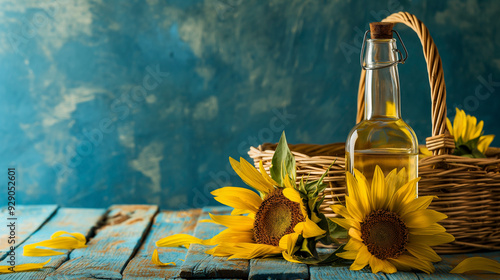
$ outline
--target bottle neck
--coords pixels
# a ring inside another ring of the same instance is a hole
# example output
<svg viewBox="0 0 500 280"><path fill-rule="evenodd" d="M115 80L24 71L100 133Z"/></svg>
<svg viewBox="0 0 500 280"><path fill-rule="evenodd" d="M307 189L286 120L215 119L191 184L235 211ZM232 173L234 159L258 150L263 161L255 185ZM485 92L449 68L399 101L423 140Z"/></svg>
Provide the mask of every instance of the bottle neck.
<svg viewBox="0 0 500 280"><path fill-rule="evenodd" d="M365 120L382 119L400 119L400 89L397 63L392 66L374 70L366 70L365 97ZM395 39L368 39L365 60L366 68L380 67L390 64L397 60L397 56L395 51L396 47L396 43Z"/></svg>

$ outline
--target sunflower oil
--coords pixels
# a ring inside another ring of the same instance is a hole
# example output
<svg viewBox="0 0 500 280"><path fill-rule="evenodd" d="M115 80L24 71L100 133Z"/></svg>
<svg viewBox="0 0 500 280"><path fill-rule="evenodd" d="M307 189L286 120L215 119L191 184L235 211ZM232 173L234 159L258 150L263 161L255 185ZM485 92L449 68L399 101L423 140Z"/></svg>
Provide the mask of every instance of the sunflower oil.
<svg viewBox="0 0 500 280"><path fill-rule="evenodd" d="M366 71L364 119L352 129L346 142L346 171L353 173L355 168L364 174L370 184L371 183L376 165L380 166L385 176L394 169L399 171L404 168L408 180L418 177L418 144L416 136L411 127L401 119L400 108L400 96L399 79L397 65L399 61L397 57L398 52L395 39L392 39L392 33L387 33L384 38L379 38L372 31L372 39L366 39L366 53L363 67Z"/></svg>

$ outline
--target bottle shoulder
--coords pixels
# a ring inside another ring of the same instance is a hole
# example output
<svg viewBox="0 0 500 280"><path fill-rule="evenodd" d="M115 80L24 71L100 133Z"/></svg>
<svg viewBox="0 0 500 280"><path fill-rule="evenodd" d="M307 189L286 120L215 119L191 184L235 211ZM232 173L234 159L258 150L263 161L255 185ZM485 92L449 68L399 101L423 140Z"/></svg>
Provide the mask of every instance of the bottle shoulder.
<svg viewBox="0 0 500 280"><path fill-rule="evenodd" d="M415 133L409 125L401 119L373 119L371 120L364 120L355 126L350 132L346 142L346 152L380 149L396 149L405 151L409 153L418 153L418 141Z"/></svg>

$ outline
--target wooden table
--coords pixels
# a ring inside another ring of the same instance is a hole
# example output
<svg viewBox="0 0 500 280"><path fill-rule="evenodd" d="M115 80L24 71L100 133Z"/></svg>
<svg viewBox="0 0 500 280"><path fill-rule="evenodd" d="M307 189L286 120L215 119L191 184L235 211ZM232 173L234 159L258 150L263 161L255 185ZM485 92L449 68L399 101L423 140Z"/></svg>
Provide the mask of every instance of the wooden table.
<svg viewBox="0 0 500 280"><path fill-rule="evenodd" d="M204 254L207 247L193 244L189 249L179 248L159 248L160 259L165 262L175 261L178 266L158 267L151 263L151 256L155 248L155 242L162 237L178 233L190 234L200 238L210 238L224 228L211 223L198 223L198 219L207 219L209 212L215 214L228 214L231 208L223 207L213 207L183 211L159 211L158 207L153 205L114 205L107 209L61 208L55 205L18 206L16 212L17 240L15 254L17 264L46 261L50 257L22 257L22 246L47 239L56 231L80 232L86 235L88 240L88 247L74 250L63 255L51 257L52 261L43 270L0 275L0 279L180 279L184 278L241 279L500 279L500 274L482 274L454 275L446 273L451 269L451 264L456 264L467 256L479 255L500 260L500 252L493 252L442 256L444 260L436 265L437 273L430 275L422 273L371 274L368 269L354 272L345 267L310 266L299 264L289 263L281 259L229 260ZM0 265L7 265L6 258L8 253L7 232L3 224L0 237ZM4 209L0 214L0 221L7 222L8 214Z"/></svg>

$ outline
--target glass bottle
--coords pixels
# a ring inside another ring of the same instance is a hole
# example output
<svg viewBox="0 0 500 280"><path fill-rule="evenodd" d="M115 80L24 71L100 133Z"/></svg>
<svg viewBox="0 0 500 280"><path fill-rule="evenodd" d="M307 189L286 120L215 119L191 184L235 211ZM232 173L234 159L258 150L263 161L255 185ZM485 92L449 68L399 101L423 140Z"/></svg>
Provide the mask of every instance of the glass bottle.
<svg viewBox="0 0 500 280"><path fill-rule="evenodd" d="M392 25L387 33L383 36L375 33L371 24L371 39L366 39L365 70L366 68L365 97L365 104L364 119L351 130L346 142L346 170L354 174L354 168L362 172L370 183L372 179L376 165L380 166L385 176L395 168L399 171L404 168L409 180L418 177L418 144L416 136L412 128L401 119L400 106L400 88L397 64L405 60L398 60L396 41L392 36Z"/></svg>

